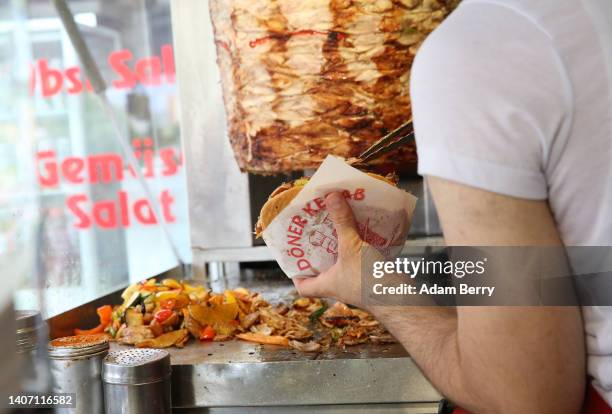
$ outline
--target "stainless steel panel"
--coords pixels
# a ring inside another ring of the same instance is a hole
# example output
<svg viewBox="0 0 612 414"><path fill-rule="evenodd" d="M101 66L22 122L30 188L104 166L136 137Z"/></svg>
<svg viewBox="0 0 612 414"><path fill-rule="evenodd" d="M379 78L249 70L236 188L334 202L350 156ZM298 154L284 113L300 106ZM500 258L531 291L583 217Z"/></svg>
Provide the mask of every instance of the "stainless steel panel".
<svg viewBox="0 0 612 414"><path fill-rule="evenodd" d="M240 172L232 152L226 132L226 122L212 30L207 0L173 0L171 9L181 113L181 133L186 165L189 199L189 206L192 246L197 249L236 247L250 247L252 243L252 226L248 180L248 175Z"/></svg>
<svg viewBox="0 0 612 414"><path fill-rule="evenodd" d="M326 352L318 354L301 353L287 348L259 345L241 341L203 343L191 341L184 349L169 349L172 363L172 407L276 406L379 403L438 402L442 397L431 385L399 344L379 345L363 345L341 349L333 348ZM120 345L114 344L113 349L119 349Z"/></svg>
<svg viewBox="0 0 612 414"><path fill-rule="evenodd" d="M114 384L104 383L104 398L106 403L105 414L169 414L172 412L171 408L170 391L171 381L167 380L149 384L137 385Z"/></svg>
<svg viewBox="0 0 612 414"><path fill-rule="evenodd" d="M250 414L279 414L283 413L306 414L314 413L333 414L435 414L439 413L439 403L411 403L409 404L378 404L356 405L329 405L307 406L256 407L223 407L184 409L173 410L177 414L242 414L246 412Z"/></svg>
<svg viewBox="0 0 612 414"><path fill-rule="evenodd" d="M436 401L441 398L425 380L409 358L404 359L358 360L315 360L302 362L217 364L194 366L184 369L176 367L173 382L174 387L181 387L180 392L173 391L175 396L174 401L175 406L230 406L234 405L257 406L366 403L382 403L416 401Z"/></svg>

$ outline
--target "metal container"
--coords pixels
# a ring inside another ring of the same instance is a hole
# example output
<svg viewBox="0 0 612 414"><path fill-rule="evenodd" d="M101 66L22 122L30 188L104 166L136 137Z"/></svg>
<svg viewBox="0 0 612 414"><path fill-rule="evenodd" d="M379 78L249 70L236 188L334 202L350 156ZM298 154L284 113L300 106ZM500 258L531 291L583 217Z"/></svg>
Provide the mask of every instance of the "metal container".
<svg viewBox="0 0 612 414"><path fill-rule="evenodd" d="M48 347L53 385L53 392L60 393L75 393L76 408L68 408L58 409L57 412L63 413L90 414L100 414L104 412L103 390L101 376L102 362L109 349L108 337L102 334L98 335L74 336L61 338L51 341Z"/></svg>
<svg viewBox="0 0 612 414"><path fill-rule="evenodd" d="M104 397L106 402L106 414L113 414L128 413L133 414L154 414L171 413L171 371L170 356L168 352L157 349L130 349L110 352L103 364Z"/></svg>
<svg viewBox="0 0 612 414"><path fill-rule="evenodd" d="M47 329L40 312L35 310L16 310L15 315L16 343L17 358L21 366L20 378L21 376L20 390L24 392L48 392L49 380L48 362L45 352L44 345L40 346L40 343L46 343L47 339Z"/></svg>
<svg viewBox="0 0 612 414"><path fill-rule="evenodd" d="M44 332L44 324L40 312L33 310L19 310L15 312L16 319L16 335L17 353L26 353L36 349L37 347L38 341Z"/></svg>

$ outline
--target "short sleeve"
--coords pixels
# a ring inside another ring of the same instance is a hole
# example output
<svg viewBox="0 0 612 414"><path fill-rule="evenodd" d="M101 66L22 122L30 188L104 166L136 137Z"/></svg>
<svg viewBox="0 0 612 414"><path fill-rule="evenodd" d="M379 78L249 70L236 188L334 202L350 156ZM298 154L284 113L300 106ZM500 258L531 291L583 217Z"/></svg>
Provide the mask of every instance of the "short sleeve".
<svg viewBox="0 0 612 414"><path fill-rule="evenodd" d="M511 196L530 199L547 199L547 179L545 173L549 150L556 136L570 117L571 101L561 62L548 35L531 19L517 10L492 2L467 0L439 28L430 35L417 54L411 77L411 95L419 161L419 174L439 177L486 190Z"/></svg>

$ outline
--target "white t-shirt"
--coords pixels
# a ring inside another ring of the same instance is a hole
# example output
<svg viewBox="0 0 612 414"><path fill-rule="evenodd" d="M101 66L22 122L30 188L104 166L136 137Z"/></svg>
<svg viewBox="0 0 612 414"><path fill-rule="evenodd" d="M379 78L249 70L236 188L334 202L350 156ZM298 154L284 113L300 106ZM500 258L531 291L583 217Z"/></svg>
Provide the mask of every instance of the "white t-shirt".
<svg viewBox="0 0 612 414"><path fill-rule="evenodd" d="M426 41L416 57L411 78L411 90L419 159L419 174L440 177L501 194L528 199L548 199L565 246L612 246L612 0L464 0L458 8ZM594 385L612 406L612 307L584 307L589 372L594 378ZM581 264L569 257L574 271Z"/></svg>

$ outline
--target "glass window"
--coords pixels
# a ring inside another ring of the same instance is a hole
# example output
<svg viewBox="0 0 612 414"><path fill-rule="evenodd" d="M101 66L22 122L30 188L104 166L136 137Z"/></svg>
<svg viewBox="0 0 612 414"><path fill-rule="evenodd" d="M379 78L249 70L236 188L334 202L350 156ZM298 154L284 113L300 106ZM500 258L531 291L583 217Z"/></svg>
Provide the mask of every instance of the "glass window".
<svg viewBox="0 0 612 414"><path fill-rule="evenodd" d="M108 85L107 95L121 133L128 143L153 197L148 201L146 191L123 151L112 120L105 112L87 81L77 56L49 0L9 0L0 7L0 249L2 270L10 288L16 291L15 301L18 308L40 307L36 286L44 286L44 299L47 316L51 316L123 287L130 282L143 279L175 267L178 262L159 220L164 222L183 262L190 262L189 233L186 184L179 130L177 92L173 55L169 0L132 1L118 0L72 0L68 2L86 42ZM161 217L156 217L152 203L156 203Z"/></svg>

